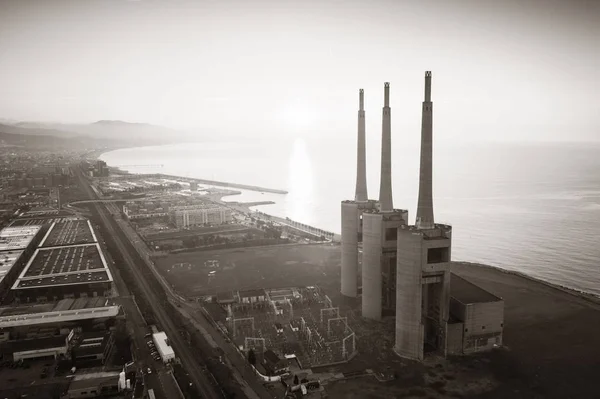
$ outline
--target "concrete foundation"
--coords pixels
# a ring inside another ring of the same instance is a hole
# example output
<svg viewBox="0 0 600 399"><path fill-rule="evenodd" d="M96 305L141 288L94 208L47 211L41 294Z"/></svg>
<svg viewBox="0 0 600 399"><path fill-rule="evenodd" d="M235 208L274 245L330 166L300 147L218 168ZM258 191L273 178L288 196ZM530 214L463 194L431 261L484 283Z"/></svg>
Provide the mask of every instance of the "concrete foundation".
<svg viewBox="0 0 600 399"><path fill-rule="evenodd" d="M396 281L391 282L389 278L390 274L396 274L395 265L390 267L391 263L397 260L397 237L398 227L408 224L408 211L397 209L389 212L370 211L363 214L363 245L362 268L362 317L380 321L384 304L389 302L389 292L395 290Z"/></svg>
<svg viewBox="0 0 600 399"><path fill-rule="evenodd" d="M342 231L341 248L342 252L341 265L341 291L342 295L350 297L358 297L358 285L359 243L362 242L363 229L362 216L363 212L375 209L377 208L377 201L370 200L365 202L349 201L342 201L341 208L341 217Z"/></svg>

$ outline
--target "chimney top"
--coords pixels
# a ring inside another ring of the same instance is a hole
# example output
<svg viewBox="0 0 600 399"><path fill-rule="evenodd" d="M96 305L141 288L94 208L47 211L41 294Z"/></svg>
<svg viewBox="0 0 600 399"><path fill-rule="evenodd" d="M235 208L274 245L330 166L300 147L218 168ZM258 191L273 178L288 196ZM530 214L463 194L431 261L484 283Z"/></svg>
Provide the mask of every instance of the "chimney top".
<svg viewBox="0 0 600 399"><path fill-rule="evenodd" d="M427 102L431 102L431 85L432 75L431 71L426 71L425 74L425 96L424 101Z"/></svg>
<svg viewBox="0 0 600 399"><path fill-rule="evenodd" d="M390 84L389 82L385 82L384 85L384 107L389 107L389 92Z"/></svg>
<svg viewBox="0 0 600 399"><path fill-rule="evenodd" d="M359 89L359 110L362 111L364 110L364 89Z"/></svg>

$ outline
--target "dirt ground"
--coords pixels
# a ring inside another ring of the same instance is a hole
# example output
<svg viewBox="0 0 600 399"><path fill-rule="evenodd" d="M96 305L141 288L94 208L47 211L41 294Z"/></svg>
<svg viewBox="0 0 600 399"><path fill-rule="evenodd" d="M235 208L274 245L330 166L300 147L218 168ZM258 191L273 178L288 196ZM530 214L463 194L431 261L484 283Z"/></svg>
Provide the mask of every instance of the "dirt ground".
<svg viewBox="0 0 600 399"><path fill-rule="evenodd" d="M430 357L422 364L402 360L393 354L393 317L386 318L381 323L361 320L358 300L342 299L339 294L340 246L320 245L305 245L190 253L182 254L159 260L158 266L176 288L190 295L198 295L232 289L318 285L325 289L336 305L349 314L349 323L356 333L359 353L350 363L316 372L351 372L368 369L379 371L389 368L396 376L395 380L383 383L370 376L327 383L326 388L330 398L479 398L484 399L527 398L588 399L600 397L597 380L600 375L600 304L526 278L479 265L455 263L452 271L505 299L504 348L486 354L445 359ZM205 260L219 260L220 266L210 283L207 276L208 270L203 266ZM186 262L195 266L176 271L166 272L173 264Z"/></svg>

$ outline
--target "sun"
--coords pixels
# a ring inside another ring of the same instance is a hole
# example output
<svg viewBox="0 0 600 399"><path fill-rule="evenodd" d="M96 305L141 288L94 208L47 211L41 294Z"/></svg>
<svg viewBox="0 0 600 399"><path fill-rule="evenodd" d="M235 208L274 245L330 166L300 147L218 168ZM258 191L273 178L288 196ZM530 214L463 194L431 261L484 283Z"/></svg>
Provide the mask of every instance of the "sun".
<svg viewBox="0 0 600 399"><path fill-rule="evenodd" d="M312 126L316 123L318 116L317 110L309 105L298 102L292 102L294 103L287 104L283 106L279 115L281 120L286 126L294 128L304 128Z"/></svg>

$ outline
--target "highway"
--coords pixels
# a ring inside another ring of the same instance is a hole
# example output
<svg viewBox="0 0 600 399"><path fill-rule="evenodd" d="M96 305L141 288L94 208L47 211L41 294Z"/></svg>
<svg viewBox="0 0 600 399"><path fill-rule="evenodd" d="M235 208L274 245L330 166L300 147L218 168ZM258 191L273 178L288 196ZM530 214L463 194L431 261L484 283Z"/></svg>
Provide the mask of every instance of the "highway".
<svg viewBox="0 0 600 399"><path fill-rule="evenodd" d="M201 368L194 359L189 347L179 333L179 329L174 324L162 303L163 299L154 291L144 275L138 267L140 263L139 257L129 242L129 247L123 242L127 239L108 212L104 204L93 203L89 205L94 208L99 216L102 224L120 252L126 265L132 273L139 287L151 306L157 319L169 338L176 354L180 359L183 366L189 374L194 385L204 398L220 398L221 394L216 392ZM136 347L144 354L146 347L143 336L148 331L140 328L142 323L138 320L134 322ZM80 186L91 199L96 199L97 197L84 177L80 169L75 167ZM165 399L175 399L181 396L178 392L173 397L174 392L164 392ZM165 391L164 379L159 372L159 384ZM115 282L124 286L122 279L116 277ZM145 375L149 380L153 380L156 374ZM123 294L120 287L119 291ZM155 388L155 382L152 387Z"/></svg>

